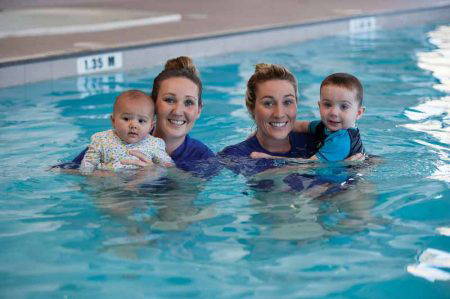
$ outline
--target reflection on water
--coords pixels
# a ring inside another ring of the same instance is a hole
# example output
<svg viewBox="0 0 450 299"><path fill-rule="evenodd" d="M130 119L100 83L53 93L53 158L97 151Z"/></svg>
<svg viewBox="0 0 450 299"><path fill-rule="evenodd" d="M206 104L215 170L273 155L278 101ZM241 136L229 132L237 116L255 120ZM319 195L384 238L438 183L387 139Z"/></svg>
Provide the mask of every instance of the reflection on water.
<svg viewBox="0 0 450 299"><path fill-rule="evenodd" d="M316 165L305 169L305 165L296 166L291 165L289 169L270 171L256 175L254 179L250 180L250 186L255 190L249 194L252 196L252 207L256 213L252 215L252 220L261 227L259 238L300 241L310 241L350 232L365 229L370 222L374 220L370 215L370 210L374 204L375 194L373 185L362 178L357 178L356 170L340 165Z"/></svg>
<svg viewBox="0 0 450 299"><path fill-rule="evenodd" d="M434 145L422 140L417 140L418 143L429 146L441 158L436 163L436 171L429 177L435 179L450 182L450 116L450 96L444 96L437 99L426 98L423 102L416 106L408 108L405 112L406 117L416 122L403 125L409 129L426 133L437 139L443 145ZM433 87L439 91L450 92L450 26L441 26L428 34L429 42L435 45L437 48L429 52L417 52L418 66L426 70L432 71L433 76L439 81Z"/></svg>
<svg viewBox="0 0 450 299"><path fill-rule="evenodd" d="M106 247L102 250L112 251L123 257L131 258L138 258L137 252L160 238L159 234L164 231L183 231L192 223L211 218L216 214L214 207L201 205L195 202L203 187L204 181L176 169L156 169L144 173L132 172L120 173L110 177L89 177L82 185L82 191L88 194L99 211L119 225L117 232L110 231L104 235L108 237L102 244Z"/></svg>
<svg viewBox="0 0 450 299"><path fill-rule="evenodd" d="M415 123L404 124L404 127L415 131L424 132L439 141L436 143L432 143L426 140L414 140L419 144L429 147L431 152L433 152L440 158L435 162L436 170L429 178L443 181L449 183L450 181L450 151L449 147L450 143L450 96L443 96L439 98L426 98L419 104L406 110L405 115ZM432 86L437 90L447 93L450 92L450 26L441 26L436 29L428 33L429 42L437 47L431 51L417 53L418 63L417 63L420 68L431 71L433 75L439 82ZM437 250L432 248L428 248L420 255L418 263L409 265L406 270L413 275L424 278L433 282L436 280L450 280L450 274L440 269L439 267L450 267L450 254L444 251Z"/></svg>
<svg viewBox="0 0 450 299"><path fill-rule="evenodd" d="M90 96L103 93L106 94L119 93L125 90L123 86L124 82L123 73L115 73L117 74L104 75L100 75L82 76L77 79L77 88L81 99Z"/></svg>
<svg viewBox="0 0 450 299"><path fill-rule="evenodd" d="M418 66L423 69L431 71L434 77L440 81L432 87L436 89L445 92L450 92L450 26L439 26L438 28L428 33L429 42L437 47L435 49L429 52L421 52L417 53L418 61Z"/></svg>
<svg viewBox="0 0 450 299"><path fill-rule="evenodd" d="M230 192L219 190L230 185L236 185L236 175L221 174L210 181L202 180L176 170L142 176L91 177L81 184L81 190L91 198L98 211L116 224L111 226L102 234L104 238L102 251L127 259L145 259L141 252L151 248L155 250L168 246L173 250L180 246L184 247L191 243L199 249L189 249L190 253L206 250L203 256L219 262L240 262L270 258L273 253L269 248L277 247L282 251L293 250L302 244L318 241L322 242L330 238L358 232L377 225L380 220L372 216L370 212L375 202L376 193L372 184L362 178L342 189L344 183L323 182L320 184L308 186L309 182L318 179L310 173L321 172L331 167L318 167L302 178L297 176L309 172L304 169L293 169L268 174L272 182L269 189L254 188L260 181L267 181L262 174L248 181L248 186L234 191L241 197L238 207L231 207L233 195L219 196ZM286 178L295 173L298 180L303 179L304 190L296 191L286 184ZM200 237L190 235L197 230ZM217 205L223 205L219 215ZM342 187L336 192L336 184ZM213 230L219 228L220 232Z"/></svg>

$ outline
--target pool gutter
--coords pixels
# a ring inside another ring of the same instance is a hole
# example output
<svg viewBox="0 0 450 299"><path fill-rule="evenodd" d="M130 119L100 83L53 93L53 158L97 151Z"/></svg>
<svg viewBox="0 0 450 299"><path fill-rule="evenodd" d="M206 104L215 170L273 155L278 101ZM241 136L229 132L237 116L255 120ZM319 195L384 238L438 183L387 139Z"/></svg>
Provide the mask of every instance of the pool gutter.
<svg viewBox="0 0 450 299"><path fill-rule="evenodd" d="M183 55L198 57L220 55L234 52L260 50L323 37L340 34L357 34L362 33L434 22L443 22L450 21L450 3L444 2L433 6L391 11L386 10L376 13L358 14L341 17L335 17L324 20L315 20L304 22L297 22L248 27L237 30L228 30L211 32L207 34L195 34L185 37L169 37L112 46L95 49L85 49L68 53L49 53L9 60L0 58L0 87L5 87L72 76L137 69L159 65L168 58ZM89 64L97 61L103 66L112 61L108 67L99 68Z"/></svg>

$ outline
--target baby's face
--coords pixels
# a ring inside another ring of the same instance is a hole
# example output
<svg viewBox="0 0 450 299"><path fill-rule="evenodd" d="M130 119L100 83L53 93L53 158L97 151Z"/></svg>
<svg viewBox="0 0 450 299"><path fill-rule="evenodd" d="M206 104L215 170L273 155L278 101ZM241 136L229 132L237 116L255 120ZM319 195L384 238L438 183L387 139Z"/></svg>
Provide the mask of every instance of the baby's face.
<svg viewBox="0 0 450 299"><path fill-rule="evenodd" d="M111 118L112 124L118 137L127 144L131 144L139 142L148 136L153 126L154 106L152 102L145 98L136 98L132 99L128 98L123 98L116 104L116 108Z"/></svg>
<svg viewBox="0 0 450 299"><path fill-rule="evenodd" d="M320 100L318 103L320 111L321 119L325 126L331 131L336 131L355 127L356 120L362 116L364 109L358 102L355 90L351 90L344 87L329 84L322 87L320 94Z"/></svg>

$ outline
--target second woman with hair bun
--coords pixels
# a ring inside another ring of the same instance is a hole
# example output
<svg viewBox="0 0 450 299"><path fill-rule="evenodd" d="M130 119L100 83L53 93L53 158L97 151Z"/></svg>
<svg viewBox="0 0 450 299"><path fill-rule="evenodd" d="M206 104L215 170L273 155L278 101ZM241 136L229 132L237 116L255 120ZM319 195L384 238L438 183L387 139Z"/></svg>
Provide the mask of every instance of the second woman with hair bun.
<svg viewBox="0 0 450 299"><path fill-rule="evenodd" d="M240 143L226 147L219 154L227 167L238 173L246 175L252 175L277 166L277 162L266 159L251 159L251 152L261 152L268 155L293 158L297 157L308 158L314 154L313 136L302 133L297 133L293 131L296 118L298 93L297 80L289 70L280 65L260 63L256 65L255 71L248 81L245 102L249 114L256 124L256 131L254 135Z"/></svg>

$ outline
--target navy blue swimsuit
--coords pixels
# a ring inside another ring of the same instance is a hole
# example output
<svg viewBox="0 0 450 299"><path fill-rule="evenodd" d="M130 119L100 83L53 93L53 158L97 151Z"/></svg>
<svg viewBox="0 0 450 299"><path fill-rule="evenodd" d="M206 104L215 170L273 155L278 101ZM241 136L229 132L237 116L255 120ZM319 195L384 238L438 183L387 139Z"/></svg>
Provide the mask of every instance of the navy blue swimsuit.
<svg viewBox="0 0 450 299"><path fill-rule="evenodd" d="M220 166L217 162L216 156L206 145L201 142L186 135L186 137L184 141L178 148L174 150L170 156L174 160L176 167L183 170L191 173L197 176L205 178L211 177L218 173Z"/></svg>
<svg viewBox="0 0 450 299"><path fill-rule="evenodd" d="M291 132L288 137L292 148L287 152L269 152L263 148L255 136L252 137L240 143L226 147L218 155L221 163L226 167L238 174L242 174L246 176L251 176L260 172L287 164L287 162L281 159L253 159L249 157L252 152L262 152L274 156L278 156L290 158L308 158L314 155L317 151L316 145L317 141L315 136L310 134ZM334 186L329 189L323 195L341 190L341 186L342 176L340 182L336 182L320 175L293 173L286 176L283 180L293 191L301 191L316 185L331 184ZM274 184L273 180L267 179L266 180L250 181L252 187L257 189L266 190L270 189ZM349 178L345 177L344 182Z"/></svg>
<svg viewBox="0 0 450 299"><path fill-rule="evenodd" d="M291 148L289 152L269 152L262 147L256 137L255 135L240 143L226 147L220 152L218 154L223 164L234 172L237 173L241 173L247 176L250 176L268 169L278 167L283 160L265 159L253 159L249 157L252 152L262 152L274 156L279 156L291 158L308 158L315 154L316 148L315 150L314 136L309 134L290 132L289 137Z"/></svg>

